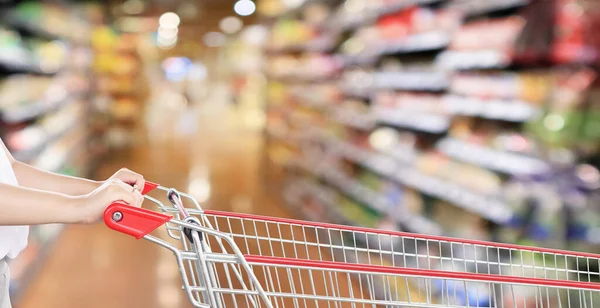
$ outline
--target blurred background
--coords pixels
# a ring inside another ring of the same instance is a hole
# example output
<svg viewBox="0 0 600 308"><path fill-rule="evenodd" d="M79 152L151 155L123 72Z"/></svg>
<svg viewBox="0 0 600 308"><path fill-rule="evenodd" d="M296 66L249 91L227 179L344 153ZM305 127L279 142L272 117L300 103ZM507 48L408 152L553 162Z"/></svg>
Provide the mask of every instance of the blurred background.
<svg viewBox="0 0 600 308"><path fill-rule="evenodd" d="M584 0L204 0L18 1L2 0L0 10L0 136L17 159L51 171L103 180L123 166L144 174L146 179L190 193L208 208L422 233L594 252L600 253L599 151L600 143L600 86L597 76L600 59L600 1ZM11 264L14 307L188 307L173 255L148 243L127 238L102 226L34 226L27 249Z"/></svg>

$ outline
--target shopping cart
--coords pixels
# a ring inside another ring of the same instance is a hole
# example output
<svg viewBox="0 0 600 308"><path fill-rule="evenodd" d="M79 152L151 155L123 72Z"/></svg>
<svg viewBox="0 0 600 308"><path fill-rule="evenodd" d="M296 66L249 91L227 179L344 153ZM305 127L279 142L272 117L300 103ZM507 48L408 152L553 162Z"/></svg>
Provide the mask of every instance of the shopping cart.
<svg viewBox="0 0 600 308"><path fill-rule="evenodd" d="M107 208L104 217L106 225L115 230L155 243L173 252L179 265L183 287L194 307L501 307L600 307L598 266L600 255L559 250L423 235L238 213L204 210L191 196L149 182L143 190L146 199L156 204L158 212L115 203ZM165 192L168 203L145 194L153 190Z"/></svg>

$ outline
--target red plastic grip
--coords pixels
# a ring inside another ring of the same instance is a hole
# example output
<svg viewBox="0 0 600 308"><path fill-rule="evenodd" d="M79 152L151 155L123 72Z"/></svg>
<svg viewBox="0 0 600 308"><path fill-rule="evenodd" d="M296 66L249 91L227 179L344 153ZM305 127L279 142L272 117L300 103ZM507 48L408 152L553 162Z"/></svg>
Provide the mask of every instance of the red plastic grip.
<svg viewBox="0 0 600 308"><path fill-rule="evenodd" d="M138 240L172 219L172 216L167 215L149 210L130 206L120 202L116 202L107 207L104 213L104 221L107 226L113 230L133 236Z"/></svg>
<svg viewBox="0 0 600 308"><path fill-rule="evenodd" d="M143 195L147 194L148 193L153 190L159 186L160 185L152 182L146 181L143 189L141 193Z"/></svg>

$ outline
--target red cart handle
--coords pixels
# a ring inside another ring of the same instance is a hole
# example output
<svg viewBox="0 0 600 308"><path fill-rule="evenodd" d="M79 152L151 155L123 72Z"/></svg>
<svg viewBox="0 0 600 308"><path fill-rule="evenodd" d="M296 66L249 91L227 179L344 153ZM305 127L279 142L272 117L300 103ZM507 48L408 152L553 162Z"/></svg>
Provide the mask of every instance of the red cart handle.
<svg viewBox="0 0 600 308"><path fill-rule="evenodd" d="M142 195L145 195L159 186L160 185L152 182L150 182L146 181L144 187L141 192Z"/></svg>
<svg viewBox="0 0 600 308"><path fill-rule="evenodd" d="M115 202L106 208L104 215L104 221L107 226L112 229L135 237L136 239L140 239L165 223L171 220L172 216L145 209L130 206L121 202ZM158 184L147 182L141 194L145 194L158 187Z"/></svg>

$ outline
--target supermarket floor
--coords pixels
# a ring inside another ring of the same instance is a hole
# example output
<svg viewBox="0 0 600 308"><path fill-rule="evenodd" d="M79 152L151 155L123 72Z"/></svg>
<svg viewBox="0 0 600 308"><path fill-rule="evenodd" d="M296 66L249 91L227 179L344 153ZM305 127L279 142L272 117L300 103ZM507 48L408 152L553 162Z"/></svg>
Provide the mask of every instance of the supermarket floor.
<svg viewBox="0 0 600 308"><path fill-rule="evenodd" d="M98 177L106 177L119 168L125 166L144 174L147 179L185 191L192 191L198 199L208 199L206 207L223 210L248 212L278 216L289 216L284 207L268 197L261 179L262 139L260 132L245 124L243 112L232 112L225 104L198 109L196 113L173 105L171 100L170 110L150 110L146 134L140 135L140 140L146 139L129 152L116 155L101 167ZM102 224L93 226L70 226L61 234L52 251L20 302L14 303L17 308L43 307L47 308L144 307L189 307L182 288L175 260L171 253L145 241L138 241L110 230ZM152 119L153 114L169 112L171 122ZM190 114L200 120L196 122Z"/></svg>

